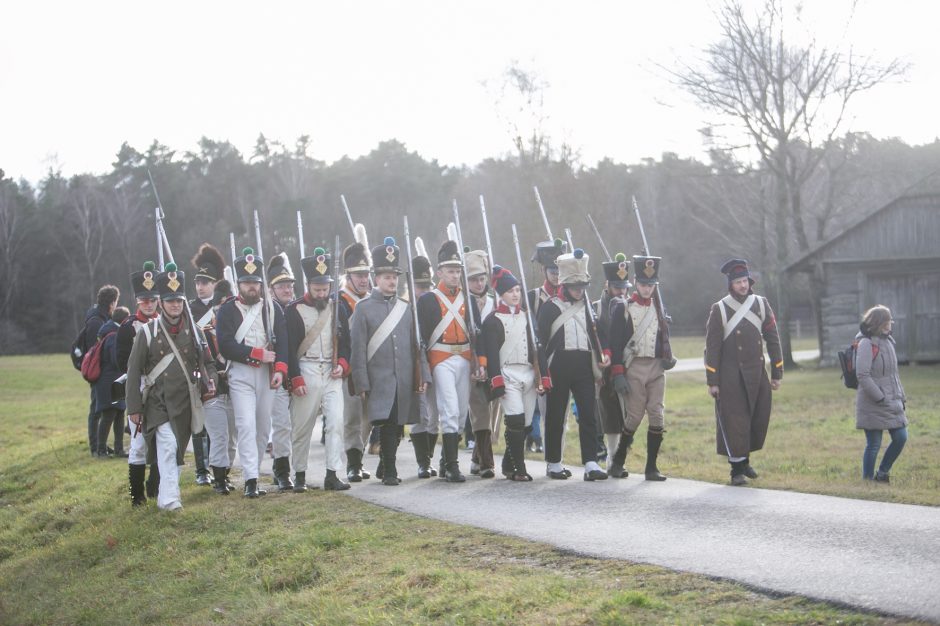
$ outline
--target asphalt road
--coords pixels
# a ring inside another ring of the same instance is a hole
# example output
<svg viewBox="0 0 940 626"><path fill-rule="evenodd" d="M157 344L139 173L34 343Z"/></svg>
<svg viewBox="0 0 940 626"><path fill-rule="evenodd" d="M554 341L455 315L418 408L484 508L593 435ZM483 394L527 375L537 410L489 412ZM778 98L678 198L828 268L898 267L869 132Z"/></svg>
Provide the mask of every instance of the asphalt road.
<svg viewBox="0 0 940 626"><path fill-rule="evenodd" d="M940 508L875 502L753 488L743 488L672 478L663 483L648 483L635 474L623 480L584 483L581 468L571 467L574 476L566 481L549 480L543 462L527 462L533 483L513 483L501 478L485 480L469 476L465 484L449 484L437 478L418 480L411 444L405 439L398 450L398 465L403 484L389 488L372 478L343 493L398 511L487 529L500 533L548 543L580 554L646 563L736 581L761 589L822 599L880 612L940 622ZM321 480L325 460L318 433L309 458L308 481ZM461 450L461 471L469 471L469 453ZM378 457L366 456L366 469L374 470ZM270 472L271 458L265 458L265 471Z"/></svg>

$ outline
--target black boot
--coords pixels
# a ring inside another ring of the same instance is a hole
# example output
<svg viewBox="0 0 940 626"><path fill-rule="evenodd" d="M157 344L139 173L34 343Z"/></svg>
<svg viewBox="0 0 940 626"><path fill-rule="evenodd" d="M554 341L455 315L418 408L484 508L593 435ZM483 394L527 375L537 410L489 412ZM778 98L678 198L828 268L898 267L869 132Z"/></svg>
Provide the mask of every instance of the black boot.
<svg viewBox="0 0 940 626"><path fill-rule="evenodd" d="M150 469L146 484L146 496L152 499L157 497L159 490L160 475L158 467L156 463L150 464Z"/></svg>
<svg viewBox="0 0 940 626"><path fill-rule="evenodd" d="M145 478L146 464L129 464L129 490L132 501L132 506L140 506L145 504L147 500L144 483Z"/></svg>
<svg viewBox="0 0 940 626"><path fill-rule="evenodd" d="M258 488L258 479L249 479L245 481L244 496L250 498L256 498L267 493L265 490Z"/></svg>
<svg viewBox="0 0 940 626"><path fill-rule="evenodd" d="M360 482L363 480L362 469L362 451L355 448L351 448L346 451L347 459L347 479L351 482Z"/></svg>
<svg viewBox="0 0 940 626"><path fill-rule="evenodd" d="M503 464L504 470L511 467L511 473L506 476L514 481L527 482L533 478L528 474L525 461L526 434L524 425L525 419L524 414L505 415L505 433L506 451ZM508 456L509 464L505 463Z"/></svg>
<svg viewBox="0 0 940 626"><path fill-rule="evenodd" d="M416 462L418 466L418 471L417 476L421 479L426 479L432 476L430 465L430 458L428 451L429 435L425 432L420 433L411 433L411 439L415 453Z"/></svg>
<svg viewBox="0 0 940 626"><path fill-rule="evenodd" d="M333 490L337 491L341 491L350 489L350 485L337 477L335 471L331 470L327 470L324 482L324 490L327 491Z"/></svg>
<svg viewBox="0 0 940 626"><path fill-rule="evenodd" d="M305 481L305 471L300 471L295 473L292 491L295 493L301 493L306 492L308 488Z"/></svg>
<svg viewBox="0 0 940 626"><path fill-rule="evenodd" d="M741 461L730 462L731 468L730 472L731 480L730 479L731 485L738 486L748 485L748 481L745 473L747 465L747 461L745 460Z"/></svg>
<svg viewBox="0 0 940 626"><path fill-rule="evenodd" d="M751 466L749 461L749 457L745 457L745 468L744 473L747 478L752 479L757 479L759 476L758 472Z"/></svg>
<svg viewBox="0 0 940 626"><path fill-rule="evenodd" d="M432 477L438 476L438 470L435 469L433 465L433 459L438 438L438 433L427 433L428 441L428 449L429 469Z"/></svg>
<svg viewBox="0 0 940 626"><path fill-rule="evenodd" d="M284 492L292 490L294 486L290 478L290 464L289 457L279 457L274 459L273 466L274 483L280 492Z"/></svg>
<svg viewBox="0 0 940 626"><path fill-rule="evenodd" d="M397 456L397 448L399 443L401 428L397 422L388 421L382 424L380 431L380 447L381 461L384 467L384 473L382 477L383 485L392 486L397 486L401 481L398 476L396 464Z"/></svg>
<svg viewBox="0 0 940 626"><path fill-rule="evenodd" d="M445 467L444 478L449 482L458 483L465 482L466 478L460 473L458 458L458 450L460 437L459 433L445 433L442 435L443 443L443 458Z"/></svg>
<svg viewBox="0 0 940 626"><path fill-rule="evenodd" d="M626 432L621 435L617 449L608 463L608 476L615 478L627 478L629 474L625 469L625 465L628 452L634 441L634 434Z"/></svg>
<svg viewBox="0 0 940 626"><path fill-rule="evenodd" d="M227 467L229 468L225 468L225 474L224 472L225 480L225 484L229 491L234 491L234 485L230 478L231 467Z"/></svg>
<svg viewBox="0 0 940 626"><path fill-rule="evenodd" d="M221 468L212 466L211 469L214 479L212 486L215 492L221 495L227 495L231 492L226 483L226 473L228 468Z"/></svg>
<svg viewBox="0 0 940 626"><path fill-rule="evenodd" d="M655 432L648 429L647 438L647 460L645 470L645 477L647 481L665 481L667 477L660 473L657 467L657 460L661 444L663 440L663 431Z"/></svg>
<svg viewBox="0 0 940 626"><path fill-rule="evenodd" d="M200 433L194 433L192 436L192 441L194 453L194 459L196 478L196 483L201 486L208 486L213 483L210 479L208 462L209 446L209 440L207 432L204 428Z"/></svg>

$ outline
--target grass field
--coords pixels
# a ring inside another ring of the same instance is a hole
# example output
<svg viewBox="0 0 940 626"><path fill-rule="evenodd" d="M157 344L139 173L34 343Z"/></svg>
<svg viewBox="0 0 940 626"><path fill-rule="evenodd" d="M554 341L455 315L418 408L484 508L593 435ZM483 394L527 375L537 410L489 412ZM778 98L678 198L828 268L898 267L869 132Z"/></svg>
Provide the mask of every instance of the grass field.
<svg viewBox="0 0 940 626"><path fill-rule="evenodd" d="M670 342L675 358L702 358L705 345L705 340L704 335L700 336L670 336ZM793 351L797 351L818 349L818 341L814 338L804 338L798 339L793 339L791 343Z"/></svg>
<svg viewBox="0 0 940 626"><path fill-rule="evenodd" d="M335 493L273 494L253 503L236 496L221 498L186 481L183 490L184 509L175 515L157 512L152 504L134 511L127 500L125 462L93 460L88 454L84 436L88 389L64 356L0 358L0 597L0 624L180 623L291 624L511 623L632 624L662 623L779 624L855 624L904 622L799 598L769 595L734 584L649 566L580 557L543 545L390 511ZM697 476L708 468L675 452L680 442L693 448L708 443L706 418L693 415L672 418L667 470L697 469ZM694 378L672 385L691 407L701 387ZM923 436L912 432L910 462ZM806 465L795 465L792 473L816 476ZM772 483L774 468L765 462L766 484ZM882 494L904 490L901 467L898 484ZM721 467L714 456L703 457L716 469ZM703 421L696 434L687 425Z"/></svg>

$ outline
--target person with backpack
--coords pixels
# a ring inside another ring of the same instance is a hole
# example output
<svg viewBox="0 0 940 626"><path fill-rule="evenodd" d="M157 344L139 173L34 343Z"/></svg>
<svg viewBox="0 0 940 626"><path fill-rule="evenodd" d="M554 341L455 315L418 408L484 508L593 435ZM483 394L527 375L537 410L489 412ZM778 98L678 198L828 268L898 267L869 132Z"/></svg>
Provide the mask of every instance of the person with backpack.
<svg viewBox="0 0 940 626"><path fill-rule="evenodd" d="M96 297L96 305L86 311L82 329L73 343L71 355L73 364L77 370L81 371L83 359L88 351L97 343L99 330L110 318L117 304L120 294L119 288L113 285L105 285L98 289ZM94 385L90 383L90 402L88 418L88 441L90 453L93 457L97 456L98 449L97 440L97 425L99 415L96 410L96 399Z"/></svg>
<svg viewBox="0 0 940 626"><path fill-rule="evenodd" d="M129 456L124 452L123 439L124 430L123 415L125 405L123 397L112 397L112 383L124 373L119 365L117 355L117 334L121 324L130 314L126 307L116 307L109 321L102 325L98 333L98 349L100 353L99 370L97 380L92 383L96 401L96 411L98 415L97 434L97 458L104 459ZM107 442L109 432L113 427L114 439L113 453L108 451Z"/></svg>
<svg viewBox="0 0 940 626"><path fill-rule="evenodd" d="M731 484L737 486L746 485L749 479L757 479L758 473L750 466L750 454L763 448L768 430L772 403L772 392L780 388L783 375L783 358L775 316L767 299L753 293L754 280L750 275L747 260L733 258L724 264L720 271L727 276L728 294L712 305L706 327L705 370L709 394L714 398L717 435L717 454L726 456L730 465ZM771 360L771 375L769 380L765 369L764 345Z"/></svg>
<svg viewBox="0 0 940 626"><path fill-rule="evenodd" d="M893 321L889 308L883 305L876 305L865 312L860 324L860 332L856 335L857 347L855 369L858 382L856 394L856 428L864 430L867 442L863 455L863 479L888 483L890 470L906 444L907 438L906 396L899 378L895 341L891 335ZM875 466L885 429L890 433L891 441L885 452L877 472Z"/></svg>

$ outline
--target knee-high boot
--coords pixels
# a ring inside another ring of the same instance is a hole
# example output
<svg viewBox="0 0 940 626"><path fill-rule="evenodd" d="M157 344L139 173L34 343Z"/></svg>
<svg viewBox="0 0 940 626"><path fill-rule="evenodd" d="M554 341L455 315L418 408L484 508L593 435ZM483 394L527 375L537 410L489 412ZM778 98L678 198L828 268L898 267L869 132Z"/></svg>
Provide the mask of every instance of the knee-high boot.
<svg viewBox="0 0 940 626"><path fill-rule="evenodd" d="M401 481L398 476L396 464L397 450L400 438L401 428L398 423L390 420L382 424L380 431L380 452L383 465L384 474L382 478L383 485L392 486L397 486Z"/></svg>
<svg viewBox="0 0 940 626"><path fill-rule="evenodd" d="M443 457L445 464L444 478L449 482L465 482L466 478L460 473L458 458L459 433L444 433L442 437L443 439Z"/></svg>
<svg viewBox="0 0 940 626"><path fill-rule="evenodd" d="M145 464L129 464L129 489L131 500L133 506L140 506L146 503L147 499L145 492L145 484L144 486L146 466Z"/></svg>
<svg viewBox="0 0 940 626"><path fill-rule="evenodd" d="M617 449L609 463L608 475L615 478L627 478L629 474L625 469L625 465L628 451L634 440L634 433L625 432L621 435Z"/></svg>
<svg viewBox="0 0 940 626"><path fill-rule="evenodd" d="M645 478L649 481L665 481L667 477L660 473L657 467L657 460L661 444L663 440L663 431L654 432L648 429L647 438L647 460L645 470Z"/></svg>
<svg viewBox="0 0 940 626"><path fill-rule="evenodd" d="M429 434L425 432L420 433L411 433L411 439L414 449L416 461L418 468L418 478L425 479L431 477L430 460L428 451L429 445Z"/></svg>
<svg viewBox="0 0 940 626"><path fill-rule="evenodd" d="M433 466L433 459L438 438L438 433L427 433L428 441L428 454L430 473L432 477L438 475L437 470Z"/></svg>
<svg viewBox="0 0 940 626"><path fill-rule="evenodd" d="M511 473L506 476L515 481L531 481L532 477L528 474L525 462L526 434L524 423L525 419L523 414L505 415L505 427L506 455L510 460L509 464L504 463L504 468L511 467Z"/></svg>

